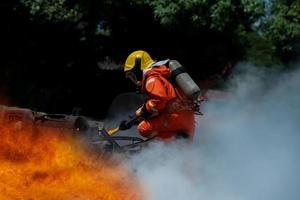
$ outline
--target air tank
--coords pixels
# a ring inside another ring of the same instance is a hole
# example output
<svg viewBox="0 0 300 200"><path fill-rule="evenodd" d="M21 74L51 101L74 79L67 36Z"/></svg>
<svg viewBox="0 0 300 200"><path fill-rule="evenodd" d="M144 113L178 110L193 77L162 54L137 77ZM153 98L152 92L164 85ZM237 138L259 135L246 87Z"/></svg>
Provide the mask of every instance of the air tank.
<svg viewBox="0 0 300 200"><path fill-rule="evenodd" d="M193 100L197 100L201 92L199 87L198 86L193 80L190 76L185 70L183 66L176 60L170 60L169 63L169 67L171 71L173 79L174 79L177 85L181 88L183 92L189 99Z"/></svg>

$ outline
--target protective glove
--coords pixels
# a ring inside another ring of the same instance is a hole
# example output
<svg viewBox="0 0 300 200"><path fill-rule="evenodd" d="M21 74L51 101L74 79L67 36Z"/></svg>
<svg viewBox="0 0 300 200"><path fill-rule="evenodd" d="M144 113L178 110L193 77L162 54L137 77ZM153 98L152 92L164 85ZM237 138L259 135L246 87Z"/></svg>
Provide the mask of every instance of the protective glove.
<svg viewBox="0 0 300 200"><path fill-rule="evenodd" d="M137 109L135 113L136 117L140 117L142 115L142 111L143 107L142 105L141 107Z"/></svg>
<svg viewBox="0 0 300 200"><path fill-rule="evenodd" d="M140 124L139 123L143 120L141 117L137 117L136 115L132 116L133 115L129 115L129 119L131 119L127 122L132 124L132 126L136 126Z"/></svg>
<svg viewBox="0 0 300 200"><path fill-rule="evenodd" d="M132 126L132 124L131 123L127 123L127 122L128 121L125 120L121 121L121 122L119 126L119 130L126 130L131 128Z"/></svg>
<svg viewBox="0 0 300 200"><path fill-rule="evenodd" d="M136 117L141 117L145 119L149 118L152 114L153 113L151 113L147 110L145 105L141 106L135 113Z"/></svg>

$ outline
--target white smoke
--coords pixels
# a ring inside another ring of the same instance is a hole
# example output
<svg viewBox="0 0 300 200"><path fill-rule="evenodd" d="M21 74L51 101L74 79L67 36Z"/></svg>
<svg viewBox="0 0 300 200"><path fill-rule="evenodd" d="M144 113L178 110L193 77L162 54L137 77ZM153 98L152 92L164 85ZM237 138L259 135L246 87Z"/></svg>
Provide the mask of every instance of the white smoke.
<svg viewBox="0 0 300 200"><path fill-rule="evenodd" d="M147 193L147 199L154 200L185 200L281 200L285 199L292 200L300 199L300 171L300 69L280 76L275 71L267 70L259 70L250 65L242 64L237 67L238 71L230 86L231 98L225 101L214 101L206 102L204 108L204 116L197 119L197 129L194 144L186 144L181 141L170 144L154 143L140 153L133 156L128 163L135 173Z"/></svg>
<svg viewBox="0 0 300 200"><path fill-rule="evenodd" d="M99 69L104 70L122 70L122 64L114 62L112 59L107 56L104 59L104 60L98 62L97 65Z"/></svg>

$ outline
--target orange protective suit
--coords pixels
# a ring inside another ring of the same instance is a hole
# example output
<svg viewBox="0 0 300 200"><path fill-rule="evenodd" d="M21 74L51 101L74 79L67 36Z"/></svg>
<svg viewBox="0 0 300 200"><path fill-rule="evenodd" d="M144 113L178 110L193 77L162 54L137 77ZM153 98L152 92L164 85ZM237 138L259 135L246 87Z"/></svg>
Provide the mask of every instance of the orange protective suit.
<svg viewBox="0 0 300 200"><path fill-rule="evenodd" d="M192 139L194 134L195 124L195 120L193 112L187 109L186 102L187 102L185 98L180 91L180 89L175 87L170 83L169 79L171 75L171 70L164 65L155 66L144 73L142 84L142 93L146 93L147 97L147 100L144 106L149 113L156 113L157 115L148 119L143 120L138 126L138 130L142 136L146 137L150 137L156 134L156 138L161 139L165 141L169 141L174 139L178 136L186 137Z"/></svg>

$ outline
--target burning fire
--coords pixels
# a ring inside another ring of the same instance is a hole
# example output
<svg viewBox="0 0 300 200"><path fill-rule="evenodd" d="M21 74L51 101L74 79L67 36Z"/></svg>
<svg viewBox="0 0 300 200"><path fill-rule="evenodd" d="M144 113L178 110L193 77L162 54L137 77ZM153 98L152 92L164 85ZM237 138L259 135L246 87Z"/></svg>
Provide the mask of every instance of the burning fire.
<svg viewBox="0 0 300 200"><path fill-rule="evenodd" d="M124 167L117 163L110 162L91 155L86 151L79 147L74 138L69 134L63 133L59 131L47 130L41 131L24 129L21 124L17 123L10 127L1 127L0 134L0 200L7 200L23 199L30 200L127 200L137 200L142 199L141 189L136 181L131 178L130 174Z"/></svg>

